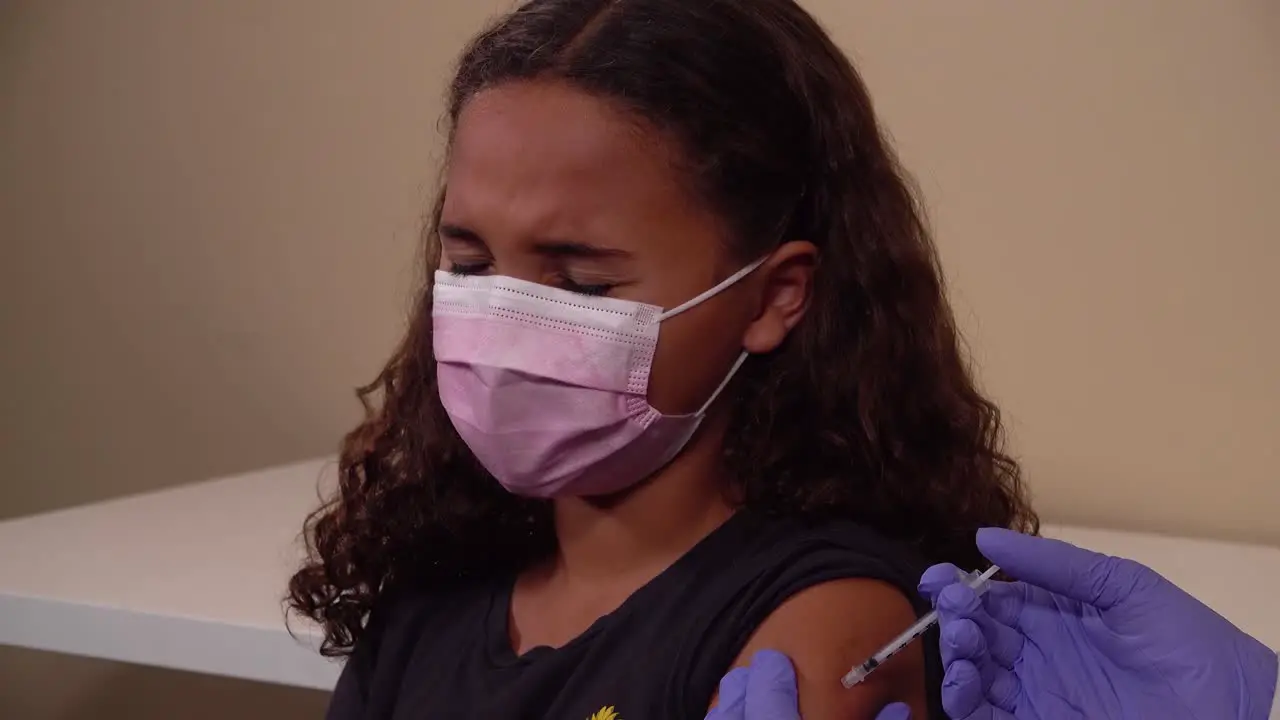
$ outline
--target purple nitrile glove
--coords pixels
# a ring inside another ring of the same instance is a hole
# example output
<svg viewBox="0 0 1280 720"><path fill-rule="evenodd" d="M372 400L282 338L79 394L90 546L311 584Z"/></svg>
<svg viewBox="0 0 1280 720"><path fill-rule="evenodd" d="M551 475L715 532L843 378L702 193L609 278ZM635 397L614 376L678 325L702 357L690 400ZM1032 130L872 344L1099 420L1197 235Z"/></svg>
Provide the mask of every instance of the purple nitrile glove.
<svg viewBox="0 0 1280 720"><path fill-rule="evenodd" d="M1156 718L1163 720L1266 720L1276 693L1277 654L1150 569L1133 561L1101 555L1060 542L997 529L983 529L977 536L981 552L1019 582L993 582L984 597L957 582L955 566L937 565L923 575L920 590L935 601L941 620L941 647L945 669L942 705L954 720L1126 720Z"/></svg>
<svg viewBox="0 0 1280 720"><path fill-rule="evenodd" d="M754 655L749 666L733 669L721 679L717 705L708 714L704 720L801 720L798 708L798 688L793 665L787 656L777 651L761 650ZM876 720L911 720L910 708L904 704L894 704L886 707L877 715Z"/></svg>

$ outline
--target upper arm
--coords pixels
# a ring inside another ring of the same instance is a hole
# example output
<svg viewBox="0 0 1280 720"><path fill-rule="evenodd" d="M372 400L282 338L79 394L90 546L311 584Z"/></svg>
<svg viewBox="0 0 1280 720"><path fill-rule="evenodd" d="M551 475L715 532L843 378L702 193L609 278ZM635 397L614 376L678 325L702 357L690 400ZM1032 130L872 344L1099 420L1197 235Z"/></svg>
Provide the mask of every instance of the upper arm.
<svg viewBox="0 0 1280 720"><path fill-rule="evenodd" d="M870 720L889 702L907 702L916 718L928 718L924 652L920 641L911 644L856 687L846 690L839 681L853 666L861 663L916 620L914 609L900 591L886 583L862 578L826 582L799 592L783 603L758 627L733 665L748 665L753 654L760 649L778 650L790 657L796 669L801 715L808 720Z"/></svg>

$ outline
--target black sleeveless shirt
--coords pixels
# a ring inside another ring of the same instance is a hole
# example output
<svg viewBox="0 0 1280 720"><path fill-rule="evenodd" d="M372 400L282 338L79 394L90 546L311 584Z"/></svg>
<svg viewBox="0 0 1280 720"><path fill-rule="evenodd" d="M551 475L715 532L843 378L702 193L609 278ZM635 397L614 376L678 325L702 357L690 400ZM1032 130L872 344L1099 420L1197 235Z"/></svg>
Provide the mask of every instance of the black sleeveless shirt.
<svg viewBox="0 0 1280 720"><path fill-rule="evenodd" d="M513 577L466 583L453 588L400 594L375 610L338 683L327 716L329 720L432 720L443 718L582 720L700 720L706 713L715 689L758 626L788 597L817 584L838 579L869 578L887 582L899 588L921 614L929 609L914 590L924 565L899 546L857 525L838 521L809 527L790 520L760 519L741 511L578 637L559 648L538 647L518 657L511 647L508 623ZM940 707L941 668L936 635L924 637L930 717L945 718Z"/></svg>

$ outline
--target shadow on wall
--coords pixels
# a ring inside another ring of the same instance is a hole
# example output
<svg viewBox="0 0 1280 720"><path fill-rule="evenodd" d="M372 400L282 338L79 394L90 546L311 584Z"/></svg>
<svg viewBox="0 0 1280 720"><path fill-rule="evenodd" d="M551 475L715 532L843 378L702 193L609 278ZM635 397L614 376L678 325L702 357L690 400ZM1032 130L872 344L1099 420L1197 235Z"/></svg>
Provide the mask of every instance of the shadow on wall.
<svg viewBox="0 0 1280 720"><path fill-rule="evenodd" d="M137 666L40 652L0 647L0 718L19 720L219 720L234 718L273 720L313 720L323 717L329 693Z"/></svg>

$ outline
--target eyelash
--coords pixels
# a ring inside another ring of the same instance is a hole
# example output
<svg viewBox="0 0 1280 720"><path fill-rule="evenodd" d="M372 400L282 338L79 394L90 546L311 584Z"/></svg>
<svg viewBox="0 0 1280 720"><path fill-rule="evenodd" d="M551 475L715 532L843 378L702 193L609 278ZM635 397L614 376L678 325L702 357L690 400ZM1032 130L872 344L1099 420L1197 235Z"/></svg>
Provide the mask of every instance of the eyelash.
<svg viewBox="0 0 1280 720"><path fill-rule="evenodd" d="M468 276L479 275L489 268L491 263L484 262L482 263L473 263L469 264L453 263L450 265L449 272L456 276Z"/></svg>
<svg viewBox="0 0 1280 720"><path fill-rule="evenodd" d="M560 277L560 286L564 289L579 294L589 296L602 296L607 294L616 286L612 284L579 284L566 277ZM477 263L467 264L453 263L449 269L450 273L456 276L469 276L480 275L490 267L491 263Z"/></svg>
<svg viewBox="0 0 1280 720"><path fill-rule="evenodd" d="M583 295L590 296L602 296L607 294L616 286L609 284L597 284L585 285L576 283L567 278L561 278L561 284L564 289Z"/></svg>

